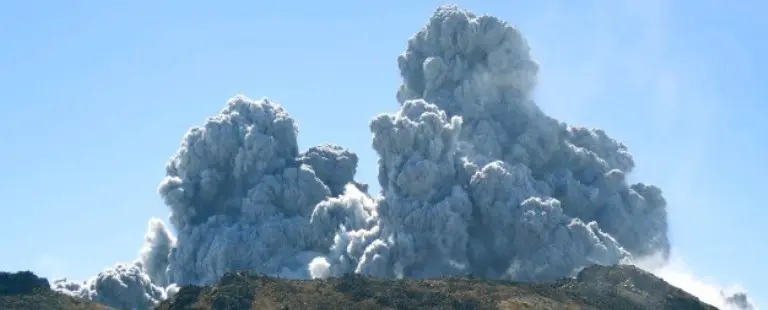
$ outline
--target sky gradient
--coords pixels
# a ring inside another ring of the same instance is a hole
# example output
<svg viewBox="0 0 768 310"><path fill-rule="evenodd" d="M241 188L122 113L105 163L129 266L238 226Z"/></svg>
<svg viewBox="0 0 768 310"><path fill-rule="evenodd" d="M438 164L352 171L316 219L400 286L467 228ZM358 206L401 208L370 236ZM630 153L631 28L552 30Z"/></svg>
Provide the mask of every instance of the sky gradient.
<svg viewBox="0 0 768 310"><path fill-rule="evenodd" d="M265 96L282 104L300 125L299 144L304 148L329 141L350 148L361 157L357 178L375 185L377 169L368 123L375 114L396 110L395 92L399 83L396 57L441 1L395 1L383 3L352 1L254 4L251 0L193 4L189 2L24 1L0 3L0 123L0 192L4 214L0 219L0 270L30 269L45 276L84 279L117 262L134 259L150 216L167 217L168 211L155 191L164 173L164 162L175 152L186 130L219 111L231 95ZM764 31L768 25L762 15L768 5L747 1L605 1L532 3L528 1L453 1L477 13L491 13L520 27L541 67L535 100L549 115L571 124L603 128L611 136L626 143L638 163L631 180L659 185L667 196L674 256L699 278L727 286L739 284L761 305L768 303L768 268L762 260L768 253L768 227L760 221L768 217L762 191L768 174L765 109L768 62L760 56L768 54Z"/></svg>

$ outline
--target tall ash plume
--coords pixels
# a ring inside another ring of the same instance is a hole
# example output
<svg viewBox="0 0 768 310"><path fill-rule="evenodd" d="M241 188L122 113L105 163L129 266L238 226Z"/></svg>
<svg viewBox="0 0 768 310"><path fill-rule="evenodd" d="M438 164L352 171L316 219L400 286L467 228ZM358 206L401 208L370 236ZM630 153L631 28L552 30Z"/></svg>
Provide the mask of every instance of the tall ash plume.
<svg viewBox="0 0 768 310"><path fill-rule="evenodd" d="M492 16L478 16L450 5L438 9L427 25L410 40L406 50L398 59L403 82L396 96L402 105L399 113L378 116L371 124L374 139L373 146L379 155L379 179L383 195L378 201L378 218L374 227L353 229L347 226L336 239L343 243L334 246L353 250L314 263L331 268L316 276L354 271L382 276L419 277L458 273L469 273L490 277L532 281L549 280L572 274L589 263L612 264L656 252L669 253L665 201L657 187L641 184L627 184L626 176L634 166L632 158L623 144L607 136L603 131L569 126L545 115L530 98L539 66L530 57L528 44L514 27Z"/></svg>
<svg viewBox="0 0 768 310"><path fill-rule="evenodd" d="M402 81L396 97L401 106L394 113L378 115L370 122L374 149L379 156L379 194L371 197L365 184L354 180L359 158L352 151L328 143L300 152L297 142L298 126L280 105L268 99L252 100L239 95L229 100L222 112L186 133L178 151L170 159L158 192L171 211L170 222L178 233L174 238L160 220L152 220L137 262L108 269L85 283L56 281L55 289L124 309L144 309L175 292L178 285L215 283L227 270L243 270L291 278L325 278L351 272L393 278L471 274L484 277L528 281L550 280L573 275L586 265L624 263L653 253L666 260L670 253L665 201L659 188L641 183L631 184L626 179L634 167L634 160L624 145L601 130L571 126L545 115L531 99L538 69L520 32L509 24L493 16L478 16L450 5L438 8L425 27L413 36L398 60Z"/></svg>

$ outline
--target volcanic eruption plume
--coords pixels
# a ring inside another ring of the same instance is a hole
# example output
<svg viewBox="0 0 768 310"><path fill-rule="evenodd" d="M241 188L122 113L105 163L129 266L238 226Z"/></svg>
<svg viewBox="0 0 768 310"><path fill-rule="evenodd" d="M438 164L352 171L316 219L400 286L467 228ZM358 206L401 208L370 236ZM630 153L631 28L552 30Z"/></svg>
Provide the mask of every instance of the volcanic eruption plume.
<svg viewBox="0 0 768 310"><path fill-rule="evenodd" d="M660 188L642 183L630 184L627 179L635 164L625 145L600 130L571 126L545 115L531 98L539 67L531 58L528 45L518 30L494 16L479 16L452 6L441 6L422 29L412 37L398 60L402 82L396 97L400 108L393 113L377 115L370 123L374 149L378 155L380 193L369 194L366 185L354 179L359 158L351 151L336 145L320 145L301 152L297 144L298 126L282 106L269 99L253 100L240 95L229 100L223 110L186 134L178 151L170 159L158 192L171 211L170 222L178 233L173 237L160 220L152 219L139 260L110 269L83 283L58 281L53 284L59 290L121 308L144 308L172 294L178 285L215 283L227 270L243 270L291 278L323 278L351 272L390 278L432 277L463 274L523 281L545 281L573 275L588 264L616 264L653 254L666 259L670 252L665 201Z"/></svg>

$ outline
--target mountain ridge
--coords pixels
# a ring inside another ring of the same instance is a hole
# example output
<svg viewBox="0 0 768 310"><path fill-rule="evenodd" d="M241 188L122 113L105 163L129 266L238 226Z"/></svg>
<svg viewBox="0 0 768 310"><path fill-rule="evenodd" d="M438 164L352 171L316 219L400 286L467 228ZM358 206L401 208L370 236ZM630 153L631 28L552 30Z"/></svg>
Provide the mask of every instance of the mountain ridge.
<svg viewBox="0 0 768 310"><path fill-rule="evenodd" d="M581 270L575 278L567 278L551 282L533 283L483 279L471 276L458 276L428 279L409 279L391 280L358 275L349 275L321 280L291 280L239 272L227 272L214 286L183 286L169 298L156 305L148 305L147 309L169 310L190 309L447 309L705 309L717 309L690 294L639 268L629 265L616 265L610 266L592 265ZM0 309L15 310L40 309L63 309L102 310L115 309L51 290L48 280L26 271L16 273L0 272Z"/></svg>
<svg viewBox="0 0 768 310"><path fill-rule="evenodd" d="M377 309L717 309L682 290L649 273L630 265L601 266L593 265L583 269L576 278L567 278L552 282L531 283L481 279L477 277L448 277L433 279L388 280L358 275L350 275L324 280L286 280L243 273L227 273L216 286L185 286L171 298L160 303L157 309L164 310L189 309L350 309L354 308Z"/></svg>

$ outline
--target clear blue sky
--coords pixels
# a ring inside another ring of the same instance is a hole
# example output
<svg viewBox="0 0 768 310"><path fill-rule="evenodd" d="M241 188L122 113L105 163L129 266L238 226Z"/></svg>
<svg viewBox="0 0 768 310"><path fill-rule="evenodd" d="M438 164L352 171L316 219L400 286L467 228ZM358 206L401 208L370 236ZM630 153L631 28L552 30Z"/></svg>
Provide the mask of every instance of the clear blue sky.
<svg viewBox="0 0 768 310"><path fill-rule="evenodd" d="M353 149L362 157L359 178L374 184L377 162L370 145L368 122L376 113L396 110L397 56L441 1L405 1L265 2L249 1L197 4L181 1L30 1L0 2L0 209L0 270L31 269L47 276L83 279L117 262L135 258L149 217L168 215L156 192L166 159L176 150L185 131L218 111L229 97L240 92L254 98L266 96L283 104L299 123L302 147L330 141ZM518 25L528 38L541 68L538 102L549 114L570 123L604 128L612 136L626 142L638 161L635 179L660 185L668 196L674 249L695 273L726 285L741 283L762 306L768 304L768 288L763 284L768 276L768 231L765 193L768 157L766 107L768 73L765 8L756 1L577 1L540 2L488 1L457 1L462 6L480 13L491 13Z"/></svg>

